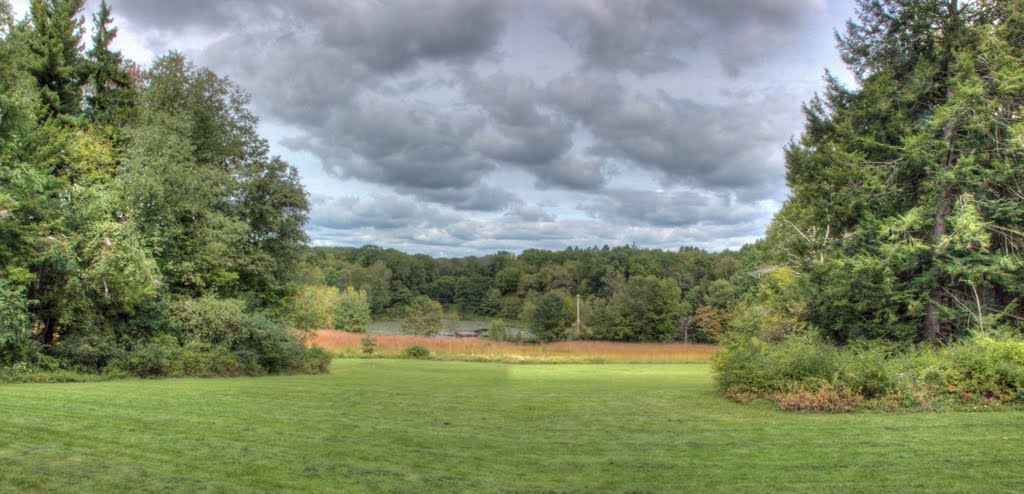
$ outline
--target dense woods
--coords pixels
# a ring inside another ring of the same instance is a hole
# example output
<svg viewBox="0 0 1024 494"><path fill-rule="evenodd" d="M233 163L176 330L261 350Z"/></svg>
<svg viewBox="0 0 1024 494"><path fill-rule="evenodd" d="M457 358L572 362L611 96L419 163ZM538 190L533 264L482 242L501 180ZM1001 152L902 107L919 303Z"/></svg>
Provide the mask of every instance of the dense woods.
<svg viewBox="0 0 1024 494"><path fill-rule="evenodd" d="M92 17L92 39L84 39L83 0L33 0L26 20L13 20L9 3L0 0L0 364L22 363L87 371L115 369L143 375L227 373L235 374L322 369L326 362L309 351L272 314L286 296L306 239L303 229L309 205L295 169L268 153L267 143L256 132L257 119L247 108L248 96L233 83L173 52L160 57L148 68L138 67L109 46L118 33L105 1Z"/></svg>

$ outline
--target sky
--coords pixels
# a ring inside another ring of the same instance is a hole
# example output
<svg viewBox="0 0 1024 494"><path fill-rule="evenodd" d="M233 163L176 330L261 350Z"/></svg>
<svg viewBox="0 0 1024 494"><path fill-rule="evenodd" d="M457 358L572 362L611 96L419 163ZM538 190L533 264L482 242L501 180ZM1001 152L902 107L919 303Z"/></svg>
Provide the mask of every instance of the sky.
<svg viewBox="0 0 1024 494"><path fill-rule="evenodd" d="M377 246L447 257L529 249L626 245L673 250L685 245L712 250L734 249L758 239L787 196L783 147L803 129L802 104L821 88L825 69L852 82L836 52L833 32L853 14L852 0L305 0L108 0L121 33L113 46L143 66L172 49L229 78L252 95L252 106L272 150L297 167L310 197L310 220L306 228L313 245ZM25 13L28 0L14 0L15 11ZM88 0L85 14L95 12L98 1Z"/></svg>

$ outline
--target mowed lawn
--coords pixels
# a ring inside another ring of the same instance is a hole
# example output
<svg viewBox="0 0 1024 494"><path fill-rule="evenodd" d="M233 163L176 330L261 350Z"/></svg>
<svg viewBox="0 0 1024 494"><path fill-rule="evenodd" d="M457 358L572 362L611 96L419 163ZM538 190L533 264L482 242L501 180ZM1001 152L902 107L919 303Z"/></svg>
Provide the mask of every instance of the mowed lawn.
<svg viewBox="0 0 1024 494"><path fill-rule="evenodd" d="M817 415L780 412L765 406L740 406L715 395L708 365L513 365L458 362L383 360L336 360L331 375L226 379L131 380L107 383L0 386L0 491L112 492L117 491L245 492L258 491L487 492L876 491L1009 492L1024 487L1024 412Z"/></svg>

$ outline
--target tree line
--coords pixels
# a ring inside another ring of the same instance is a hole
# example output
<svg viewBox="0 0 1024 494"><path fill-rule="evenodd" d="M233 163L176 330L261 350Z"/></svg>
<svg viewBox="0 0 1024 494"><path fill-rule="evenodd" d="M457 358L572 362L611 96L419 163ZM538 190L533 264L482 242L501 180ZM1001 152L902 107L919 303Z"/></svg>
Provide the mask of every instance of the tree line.
<svg viewBox="0 0 1024 494"><path fill-rule="evenodd" d="M436 259L373 246L355 247L321 247L310 249L299 272L305 287L300 294L352 288L364 293L372 315L379 318L402 318L408 307L423 307L427 298L463 315L526 322L537 337L546 340L585 338L624 341L713 341L724 322L721 318L738 294L752 281L742 252L711 253L690 247L674 252L632 247L570 248L560 251L529 249L517 255L503 251L492 255ZM576 295L580 296L581 327L576 331ZM297 314L311 304L298 299Z"/></svg>

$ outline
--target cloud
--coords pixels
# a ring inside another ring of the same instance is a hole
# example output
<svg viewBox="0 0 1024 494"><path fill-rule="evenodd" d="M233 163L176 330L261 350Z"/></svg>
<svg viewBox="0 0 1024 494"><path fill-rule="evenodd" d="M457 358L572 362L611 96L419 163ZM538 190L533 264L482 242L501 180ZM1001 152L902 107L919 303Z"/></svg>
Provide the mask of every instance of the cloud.
<svg viewBox="0 0 1024 494"><path fill-rule="evenodd" d="M185 45L188 54L252 92L255 111L279 133L269 136L274 150L299 158L300 169L323 168L303 176L315 194L309 232L320 243L355 245L374 243L411 251L450 254L542 247L631 243L673 249L685 244L711 248L736 247L757 237L786 193L781 148L802 123L799 101L808 97L806 80L784 80L771 88L750 73L790 75L788 59L779 58L824 10L824 0L528 0L242 0L202 1L112 0L115 13L159 49L171 41Z"/></svg>
<svg viewBox="0 0 1024 494"><path fill-rule="evenodd" d="M594 155L659 172L664 184L679 184L721 192L730 191L750 200L777 197L783 188L783 170L780 164L780 146L790 137L794 124L801 121L798 96L789 94L769 95L725 105L700 103L686 98L675 98L660 90L657 96L629 95L621 84L602 76L573 74L551 82L548 88L549 99L588 129L594 141L589 151Z"/></svg>
<svg viewBox="0 0 1024 494"><path fill-rule="evenodd" d="M399 197L392 196L346 197L333 198L322 196L313 196L311 200L310 224L314 227L335 230L350 230L364 228L383 230L392 230L404 228L437 227L449 225L461 220L457 215L445 213L436 208L427 207Z"/></svg>
<svg viewBox="0 0 1024 494"><path fill-rule="evenodd" d="M800 27L824 8L824 0L737 0L723 1L703 0L693 1L665 0L561 0L546 3L556 19L556 29L560 36L582 54L582 68L610 71L629 71L639 76L679 69L690 65L689 58L703 49L710 50L725 70L736 76L745 65L758 62L795 40Z"/></svg>
<svg viewBox="0 0 1024 494"><path fill-rule="evenodd" d="M714 194L693 190L655 191L636 189L612 189L604 192L600 198L583 204L580 208L590 212L594 216L614 224L637 225L672 228L679 227L692 227L701 225L742 226L748 227L753 223L761 224L768 221L778 205L771 201L753 202L743 202L728 194Z"/></svg>

